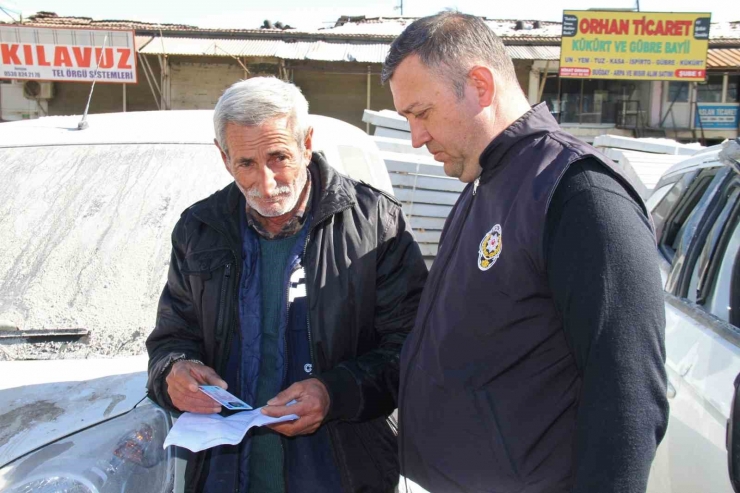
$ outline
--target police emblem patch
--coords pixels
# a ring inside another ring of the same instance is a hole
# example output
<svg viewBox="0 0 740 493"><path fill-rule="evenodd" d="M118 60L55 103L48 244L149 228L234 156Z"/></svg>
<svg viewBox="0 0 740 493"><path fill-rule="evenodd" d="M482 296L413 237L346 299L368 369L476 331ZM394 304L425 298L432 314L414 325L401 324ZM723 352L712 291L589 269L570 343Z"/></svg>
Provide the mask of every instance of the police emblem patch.
<svg viewBox="0 0 740 493"><path fill-rule="evenodd" d="M483 238L479 245L478 266L481 271L486 271L494 265L500 256L502 249L502 227L497 223Z"/></svg>

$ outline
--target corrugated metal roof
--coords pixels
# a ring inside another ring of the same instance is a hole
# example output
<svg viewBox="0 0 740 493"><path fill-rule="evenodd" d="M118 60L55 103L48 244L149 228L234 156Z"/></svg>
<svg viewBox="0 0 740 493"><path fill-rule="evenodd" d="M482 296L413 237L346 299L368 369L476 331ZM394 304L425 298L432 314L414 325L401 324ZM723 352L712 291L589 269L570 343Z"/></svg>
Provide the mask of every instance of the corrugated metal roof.
<svg viewBox="0 0 740 493"><path fill-rule="evenodd" d="M156 55L163 54L171 55L269 57L292 60L339 61L365 63L383 63L390 48L389 43L375 43L369 44L316 41L299 41L293 42L277 39L254 39L250 40L158 37L151 38L141 37L152 40L140 50L142 54ZM539 60L558 60L560 49L556 46L506 46L507 53L514 59Z"/></svg>
<svg viewBox="0 0 740 493"><path fill-rule="evenodd" d="M304 60L357 62L364 63L383 63L391 45L382 43L372 44L334 43L322 41L315 42L306 42L284 43L276 54L277 58Z"/></svg>
<svg viewBox="0 0 740 493"><path fill-rule="evenodd" d="M156 55L165 54L169 55L220 56L228 57L235 56L264 57L275 57L285 42L278 39L219 39L172 37L154 37L151 42L142 49L140 53Z"/></svg>
<svg viewBox="0 0 740 493"><path fill-rule="evenodd" d="M272 57L284 59L299 60L340 61L368 63L382 63L391 45L382 43L370 44L342 43L333 43L322 41L307 41L289 42L278 39L251 39L253 40L154 37L140 52L154 55L165 54L170 55Z"/></svg>
<svg viewBox="0 0 740 493"><path fill-rule="evenodd" d="M707 61L707 68L740 68L740 48L714 48L708 50Z"/></svg>
<svg viewBox="0 0 740 493"><path fill-rule="evenodd" d="M24 20L23 25L45 27L86 27L124 29L133 29L141 31L161 31L171 34L178 32L220 36L224 35L251 36L270 35L280 39L284 36L288 37L311 38L317 36L324 38L377 40L390 41L400 34L416 17L378 18L367 18L363 16L342 18L332 27L321 29L295 29L281 30L277 29L265 30L257 28L202 28L194 26L178 24L151 23L129 20L96 20L86 17L65 17L47 13L34 16ZM534 28L535 20L523 20L524 29L516 29L517 20L497 19L484 18L485 22L506 42L517 43L544 43L554 45L560 44L561 22L540 21L538 29ZM740 21L733 22L712 22L710 29L710 45L740 45Z"/></svg>
<svg viewBox="0 0 740 493"><path fill-rule="evenodd" d="M137 51L141 51L143 47L145 47L147 44L152 38L152 36L137 36L139 35L135 36L135 46Z"/></svg>
<svg viewBox="0 0 740 493"><path fill-rule="evenodd" d="M390 47L390 43L359 43L318 41L294 41L275 38L267 39L226 39L136 36L136 44L142 54L165 54L170 55L268 57L294 60L339 61L366 63L383 63ZM507 54L513 59L528 60L560 60L560 47L545 45L506 45ZM711 69L734 68L740 67L740 48L709 48L708 53L707 67Z"/></svg>
<svg viewBox="0 0 740 493"><path fill-rule="evenodd" d="M560 56L560 46L532 46L514 45L512 46L505 46L508 55L513 59L536 60L559 60Z"/></svg>

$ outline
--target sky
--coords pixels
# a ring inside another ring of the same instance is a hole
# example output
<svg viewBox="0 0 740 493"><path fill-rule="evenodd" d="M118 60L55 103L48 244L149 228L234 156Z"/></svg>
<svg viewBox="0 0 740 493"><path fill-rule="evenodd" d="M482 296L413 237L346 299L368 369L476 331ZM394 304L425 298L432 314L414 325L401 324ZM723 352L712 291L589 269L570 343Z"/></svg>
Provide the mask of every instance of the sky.
<svg viewBox="0 0 740 493"><path fill-rule="evenodd" d="M27 16L39 11L50 11L65 16L91 17L98 20L109 19L185 24L206 28L257 28L266 19L305 29L330 26L342 15L363 15L370 17L401 15L400 0L274 0L256 2L252 0L178 0L0 0L0 5L17 17L17 12ZM523 0L517 1L487 0L403 0L403 15L416 17L432 14L445 9L452 8L468 13L499 19L545 20L560 21L563 9L582 10L593 8L635 8L636 0ZM640 0L641 11L711 12L713 21L740 21L740 9L736 0L644 0ZM8 16L0 10L0 17L9 20Z"/></svg>

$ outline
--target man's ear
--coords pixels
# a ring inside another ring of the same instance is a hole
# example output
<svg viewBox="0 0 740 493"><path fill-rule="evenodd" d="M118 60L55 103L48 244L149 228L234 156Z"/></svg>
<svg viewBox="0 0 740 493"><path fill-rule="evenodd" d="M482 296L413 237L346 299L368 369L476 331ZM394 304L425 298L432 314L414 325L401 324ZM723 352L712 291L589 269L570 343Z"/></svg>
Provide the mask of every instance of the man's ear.
<svg viewBox="0 0 740 493"><path fill-rule="evenodd" d="M469 73L469 77L475 90L478 101L481 107L490 107L495 97L497 87L496 85L496 81L491 70L485 66L474 66Z"/></svg>
<svg viewBox="0 0 740 493"><path fill-rule="evenodd" d="M214 139L214 143L219 150L226 169L229 174L233 176L233 174L231 170L230 161L228 156L221 147L219 143L216 139Z"/></svg>
<svg viewBox="0 0 740 493"><path fill-rule="evenodd" d="M304 156L308 163L310 161L312 156L313 148L313 134L314 130L313 127L308 127L304 141L304 151L305 155Z"/></svg>

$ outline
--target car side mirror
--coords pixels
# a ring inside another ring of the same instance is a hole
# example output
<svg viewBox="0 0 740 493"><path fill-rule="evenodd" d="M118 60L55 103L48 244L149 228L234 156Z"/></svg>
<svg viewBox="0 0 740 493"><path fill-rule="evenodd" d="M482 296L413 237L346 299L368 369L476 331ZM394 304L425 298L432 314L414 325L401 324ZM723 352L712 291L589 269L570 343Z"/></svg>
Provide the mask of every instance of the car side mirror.
<svg viewBox="0 0 740 493"><path fill-rule="evenodd" d="M733 398L731 404L730 416L727 426L727 444L729 477L734 491L740 493L740 395L737 388L740 384L740 375L739 373L734 382L734 387Z"/></svg>

